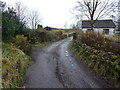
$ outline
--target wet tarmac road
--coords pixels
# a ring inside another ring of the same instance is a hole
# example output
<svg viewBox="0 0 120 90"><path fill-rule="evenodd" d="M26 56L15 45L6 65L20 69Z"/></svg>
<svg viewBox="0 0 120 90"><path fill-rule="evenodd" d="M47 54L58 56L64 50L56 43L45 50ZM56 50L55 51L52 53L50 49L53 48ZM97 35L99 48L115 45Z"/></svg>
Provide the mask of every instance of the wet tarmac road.
<svg viewBox="0 0 120 90"><path fill-rule="evenodd" d="M35 50L32 54L33 62L27 71L24 82L24 86L27 88L107 88L108 86L107 84L92 72L91 72L89 68L87 68L81 61L77 62L79 61L70 53L68 48L69 46L69 44L72 39L73 38L66 38L68 39L64 39L49 45L43 48L35 48Z"/></svg>

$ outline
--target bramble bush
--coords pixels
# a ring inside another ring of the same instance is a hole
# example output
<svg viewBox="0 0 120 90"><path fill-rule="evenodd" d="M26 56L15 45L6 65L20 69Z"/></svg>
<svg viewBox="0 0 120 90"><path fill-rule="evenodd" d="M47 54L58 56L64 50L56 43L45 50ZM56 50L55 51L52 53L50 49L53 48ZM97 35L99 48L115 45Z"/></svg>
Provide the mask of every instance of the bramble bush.
<svg viewBox="0 0 120 90"><path fill-rule="evenodd" d="M27 37L24 37L24 35L17 35L15 39L15 45L25 53L28 54L31 52L31 46L27 40Z"/></svg>
<svg viewBox="0 0 120 90"><path fill-rule="evenodd" d="M117 55L120 55L120 44L112 41L106 38L106 37L99 33L97 33L93 31L88 31L88 32L80 34L80 32L77 38L77 40L78 40L88 45L89 46L93 47L98 50L102 50L106 52L112 52Z"/></svg>
<svg viewBox="0 0 120 90"><path fill-rule="evenodd" d="M30 43L43 42L47 42L54 41L66 38L61 31L48 31L44 30L44 31L35 30L31 30L28 35L27 38L28 36L28 40Z"/></svg>
<svg viewBox="0 0 120 90"><path fill-rule="evenodd" d="M27 36L27 38L29 42L29 43L33 44L37 42L41 42L41 38L40 35L41 37L41 32L37 30L30 30Z"/></svg>

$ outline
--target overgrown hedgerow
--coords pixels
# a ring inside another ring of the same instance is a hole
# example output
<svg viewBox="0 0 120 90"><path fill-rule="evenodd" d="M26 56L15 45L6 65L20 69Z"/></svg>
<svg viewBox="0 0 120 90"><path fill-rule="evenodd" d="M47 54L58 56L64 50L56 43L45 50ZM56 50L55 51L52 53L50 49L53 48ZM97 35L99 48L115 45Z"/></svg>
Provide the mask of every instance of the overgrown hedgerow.
<svg viewBox="0 0 120 90"><path fill-rule="evenodd" d="M27 41L27 37L24 37L24 35L17 35L15 39L15 46L21 50L26 54L30 54L31 50L31 46L29 42Z"/></svg>
<svg viewBox="0 0 120 90"><path fill-rule="evenodd" d="M77 40L82 42L83 43L84 43L89 46L93 47L98 50L102 50L106 52L111 52L117 55L120 55L120 44L115 42L114 42L103 35L99 33L97 33L93 31L89 31L85 33L82 32L77 34Z"/></svg>
<svg viewBox="0 0 120 90"><path fill-rule="evenodd" d="M65 38L66 38L61 31L53 31L55 30L51 31L49 31L43 30L45 31L41 30L43 31L37 30L29 30L29 32L24 36L27 37L28 40L30 44L38 43L39 42L44 43L42 42L47 42L59 40Z"/></svg>
<svg viewBox="0 0 120 90"><path fill-rule="evenodd" d="M74 53L81 58L79 59L81 60L87 64L88 66L88 67L92 68L95 72L104 77L104 79L110 82L110 84L113 84L111 85L118 88L119 87L120 89L120 56L118 55L116 55L111 52L107 52L100 50L98 50L93 47L91 47L78 40L74 40L71 44L71 48Z"/></svg>

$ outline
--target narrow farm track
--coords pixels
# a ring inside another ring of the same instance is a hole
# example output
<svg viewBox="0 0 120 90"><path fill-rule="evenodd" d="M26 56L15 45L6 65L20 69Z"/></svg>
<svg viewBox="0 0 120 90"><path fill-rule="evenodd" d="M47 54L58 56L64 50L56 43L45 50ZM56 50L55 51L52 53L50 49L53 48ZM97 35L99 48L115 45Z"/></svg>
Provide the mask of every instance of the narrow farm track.
<svg viewBox="0 0 120 90"><path fill-rule="evenodd" d="M35 50L32 54L33 62L32 64L27 71L27 73L25 77L25 81L24 86L27 88L107 88L108 86L106 83L93 73L90 70L90 69L85 66L81 61L79 63L76 59L69 51L68 47L70 42L73 39L71 38L66 38L68 39L61 40L45 47L43 48L35 48Z"/></svg>

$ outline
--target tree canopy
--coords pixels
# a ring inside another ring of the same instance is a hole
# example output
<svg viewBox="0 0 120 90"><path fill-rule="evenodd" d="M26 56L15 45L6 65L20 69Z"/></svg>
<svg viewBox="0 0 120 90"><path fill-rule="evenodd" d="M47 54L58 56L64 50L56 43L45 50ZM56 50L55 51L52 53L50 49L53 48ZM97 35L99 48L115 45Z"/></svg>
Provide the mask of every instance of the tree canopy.
<svg viewBox="0 0 120 90"><path fill-rule="evenodd" d="M15 9L13 8L8 7L8 9L2 12L2 32L3 40L4 40L11 37L16 36L18 34L23 34L24 31L26 27L25 27L24 23L20 21L20 20L16 14Z"/></svg>

